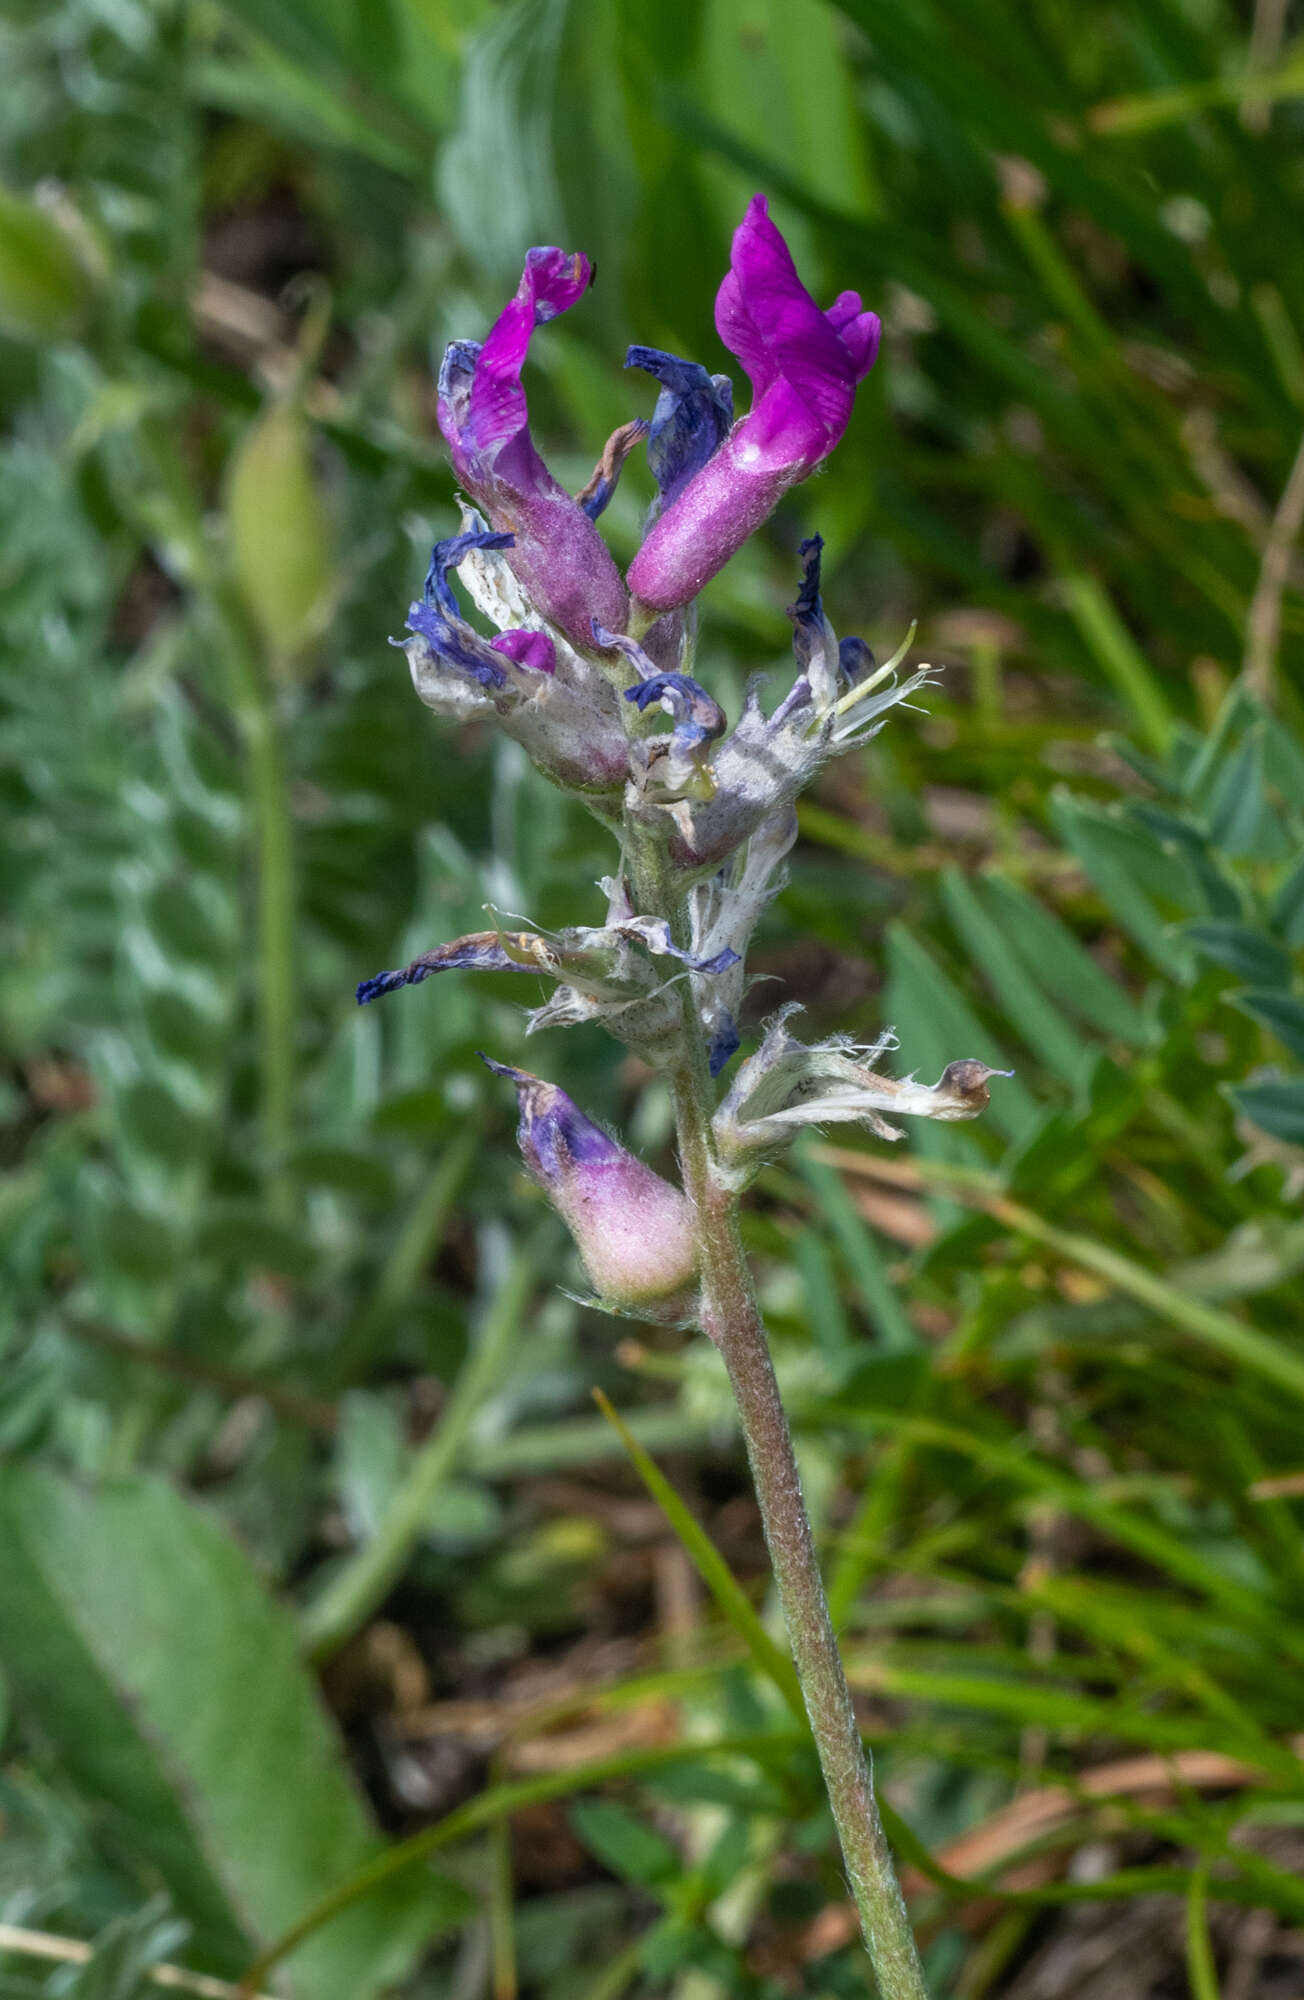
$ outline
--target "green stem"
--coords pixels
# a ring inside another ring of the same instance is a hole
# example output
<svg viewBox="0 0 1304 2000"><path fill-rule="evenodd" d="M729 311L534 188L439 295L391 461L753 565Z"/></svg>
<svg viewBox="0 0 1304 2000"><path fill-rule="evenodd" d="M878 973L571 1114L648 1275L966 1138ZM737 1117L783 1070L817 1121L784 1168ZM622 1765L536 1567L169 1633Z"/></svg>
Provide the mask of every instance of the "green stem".
<svg viewBox="0 0 1304 2000"><path fill-rule="evenodd" d="M489 1392L503 1380L509 1353L534 1281L538 1258L538 1243L532 1240L517 1254L493 1300L476 1344L455 1384L438 1427L415 1456L374 1537L339 1570L324 1591L306 1608L301 1621L301 1640L307 1657L319 1662L337 1650L380 1605L402 1573L429 1519L432 1502L458 1460L477 1412Z"/></svg>
<svg viewBox="0 0 1304 2000"><path fill-rule="evenodd" d="M352 1325L333 1358L331 1375L340 1388L365 1378L377 1346L416 1287L422 1271L432 1259L483 1136L480 1120L474 1118L445 1146L438 1163L413 1200L380 1273L374 1294Z"/></svg>
<svg viewBox="0 0 1304 2000"><path fill-rule="evenodd" d="M697 1208L701 1249L702 1326L722 1352L734 1391L789 1639L865 1941L884 2000L926 2000L927 1989L873 1789L871 1768L860 1735L828 1608L793 1447L740 1233L737 1196L715 1170L710 1119L711 1095L702 1035L693 1008L685 1006L685 1057L671 1077L684 1183Z"/></svg>
<svg viewBox="0 0 1304 2000"><path fill-rule="evenodd" d="M871 1767L861 1738L829 1611L792 1441L740 1232L738 1194L715 1159L712 1119L713 1095L706 1042L689 983L684 981L679 1059L669 1071L683 1184L696 1209L699 1237L702 1328L719 1348L730 1376L793 1657L848 1875L882 2000L927 2000L927 1987L873 1788ZM673 886L662 848L631 825L623 849L641 910L665 914L679 943L688 943L686 899Z"/></svg>
<svg viewBox="0 0 1304 2000"><path fill-rule="evenodd" d="M258 854L258 949L261 1026L261 1110L263 1147L271 1210L278 1219L287 1219L293 1209L293 1191L286 1167L292 1134L295 1063L295 896L290 803L273 687L265 663L242 608L229 587L219 584L213 592L231 684L233 708L246 747Z"/></svg>

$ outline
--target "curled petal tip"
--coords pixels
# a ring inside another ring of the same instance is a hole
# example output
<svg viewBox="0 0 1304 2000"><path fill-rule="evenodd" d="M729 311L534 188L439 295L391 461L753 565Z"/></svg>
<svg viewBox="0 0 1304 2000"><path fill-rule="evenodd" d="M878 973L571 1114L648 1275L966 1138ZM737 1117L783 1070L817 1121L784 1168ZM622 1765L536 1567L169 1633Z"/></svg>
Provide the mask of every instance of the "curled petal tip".
<svg viewBox="0 0 1304 2000"><path fill-rule="evenodd" d="M959 1059L947 1065L935 1088L938 1093L949 1093L963 1104L972 1105L974 1113L984 1109L990 1100L988 1081L995 1077L1013 1077L1013 1070L998 1070L977 1059Z"/></svg>
<svg viewBox="0 0 1304 2000"><path fill-rule="evenodd" d="M583 646L590 613L596 610L608 624L623 623L628 598L617 568L588 513L553 477L532 441L522 373L535 329L569 309L592 281L588 258L548 246L528 251L519 286L482 343L456 342L447 350L440 373L438 417L459 482L495 527L515 533L508 561L520 584L547 618Z"/></svg>
<svg viewBox="0 0 1304 2000"><path fill-rule="evenodd" d="M516 1083L534 1082L539 1080L529 1074L509 1065L503 1064L482 1051L476 1050L476 1055L492 1073L506 1078Z"/></svg>
<svg viewBox="0 0 1304 2000"><path fill-rule="evenodd" d="M356 1001L359 1006L367 1005L372 1001L389 993L408 982L404 971L385 971L360 982L356 989Z"/></svg>

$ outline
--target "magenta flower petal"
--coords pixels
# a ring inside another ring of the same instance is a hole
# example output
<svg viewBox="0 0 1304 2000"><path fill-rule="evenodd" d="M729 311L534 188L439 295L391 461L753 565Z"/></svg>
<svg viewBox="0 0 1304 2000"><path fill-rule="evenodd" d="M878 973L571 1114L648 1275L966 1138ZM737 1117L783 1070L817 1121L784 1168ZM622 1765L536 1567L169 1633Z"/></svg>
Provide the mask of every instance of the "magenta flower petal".
<svg viewBox="0 0 1304 2000"><path fill-rule="evenodd" d="M753 387L753 408L650 529L627 576L632 594L648 609L665 612L688 602L762 523L788 488L808 476L837 446L849 422L857 386L872 365L878 349L881 323L853 291L843 292L827 312L821 310L802 285L786 243L769 216L764 196L754 196L734 237L730 267L717 296L716 325L722 339L743 364Z"/></svg>
<svg viewBox="0 0 1304 2000"><path fill-rule="evenodd" d="M540 611L581 647L588 647L592 618L622 630L627 620L627 596L618 570L588 513L551 475L533 443L521 374L534 328L554 318L578 301L592 279L588 259L552 247L529 250L519 287L482 344L457 340L446 350L439 381L438 417L460 483L497 530L513 533L515 541L508 558L517 577Z"/></svg>
<svg viewBox="0 0 1304 2000"><path fill-rule="evenodd" d="M556 673L556 647L550 636L544 632L528 629L514 629L502 633L489 640L489 647L519 663L546 674Z"/></svg>

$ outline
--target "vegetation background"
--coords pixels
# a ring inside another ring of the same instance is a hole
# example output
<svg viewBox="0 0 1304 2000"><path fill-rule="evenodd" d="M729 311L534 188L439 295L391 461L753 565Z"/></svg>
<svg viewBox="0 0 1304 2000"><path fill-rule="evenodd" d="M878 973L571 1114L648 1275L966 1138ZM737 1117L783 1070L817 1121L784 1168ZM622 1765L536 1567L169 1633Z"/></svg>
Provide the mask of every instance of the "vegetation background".
<svg viewBox="0 0 1304 2000"><path fill-rule="evenodd" d="M356 980L503 910L581 922L608 859L600 833L498 743L426 717L389 645L454 501L433 418L432 356L494 315L534 241L588 250L599 284L531 362L536 431L572 487L648 390L619 366L631 338L722 365L710 307L745 198L763 187L821 297L855 284L885 317L885 345L843 447L709 592L703 673L734 710L748 672L784 669L796 542L822 531L830 615L886 654L918 618L915 657L946 664L940 688L807 802L790 887L768 918L754 1013L795 997L821 1030L898 1031L903 1072L974 1054L1017 1070L979 1126L913 1130L904 1145L816 1144L760 1184L748 1222L849 1661L938 1993L960 2000L1286 2000L1304 1985L1304 1328L1304 557L1304 43L1287 0L661 0L223 0L3 0L0 105L0 828L4 874L0 1102L0 1993L133 2000L168 1960L313 1999L856 1995L868 1982L787 1671L723 1374L710 1351L595 1318L557 1287L570 1253L518 1169L509 1104L472 1055L523 1056L521 1010L507 981L460 974L359 1014ZM530 1061L664 1160L666 1107L595 1035L531 1046ZM633 465L607 520L619 555L633 552L648 482Z"/></svg>

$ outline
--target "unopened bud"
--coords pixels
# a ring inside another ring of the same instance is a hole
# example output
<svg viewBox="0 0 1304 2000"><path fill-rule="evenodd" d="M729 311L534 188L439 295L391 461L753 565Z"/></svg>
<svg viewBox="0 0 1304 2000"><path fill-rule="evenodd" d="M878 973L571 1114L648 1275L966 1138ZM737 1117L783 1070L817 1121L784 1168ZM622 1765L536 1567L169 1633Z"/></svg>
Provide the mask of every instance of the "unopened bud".
<svg viewBox="0 0 1304 2000"><path fill-rule="evenodd" d="M488 1067L516 1084L520 1115L518 1139L527 1167L570 1228L594 1292L608 1306L658 1319L683 1316L690 1310L698 1257L694 1213L687 1197L624 1148L585 1116L562 1089L530 1074L483 1057Z"/></svg>

